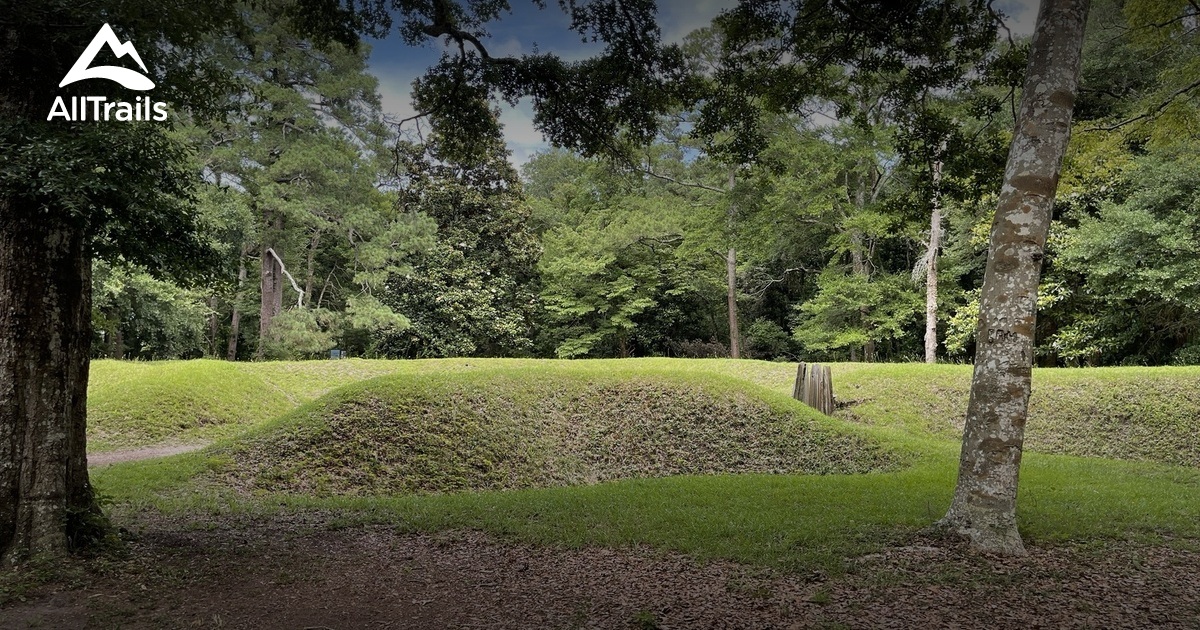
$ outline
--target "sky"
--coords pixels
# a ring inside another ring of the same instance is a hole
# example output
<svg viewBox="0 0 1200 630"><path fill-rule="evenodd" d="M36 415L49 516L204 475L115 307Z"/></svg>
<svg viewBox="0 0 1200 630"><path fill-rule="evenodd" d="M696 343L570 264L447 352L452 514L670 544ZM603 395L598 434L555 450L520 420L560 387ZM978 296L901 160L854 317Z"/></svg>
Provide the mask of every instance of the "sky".
<svg viewBox="0 0 1200 630"><path fill-rule="evenodd" d="M497 56L516 55L533 52L535 45L540 52L553 52L566 59L583 58L600 51L599 45L582 43L578 35L568 30L569 20L554 2L547 2L547 8L539 11L531 0L510 0L513 12L490 26L491 36L483 40L490 54ZM411 82L439 58L441 46L432 42L420 47L409 47L395 34L388 38L370 41L372 48L368 68L379 80L379 88L385 113L398 120L415 113L410 100ZM676 43L693 30L706 26L723 9L736 5L736 0L659 0L659 24L665 40ZM550 146L533 125L531 103L524 100L515 107L502 106L501 120L513 165L521 166L535 153ZM1036 20L1037 0L999 0L994 6L1007 16L1006 24L1015 36L1031 34Z"/></svg>

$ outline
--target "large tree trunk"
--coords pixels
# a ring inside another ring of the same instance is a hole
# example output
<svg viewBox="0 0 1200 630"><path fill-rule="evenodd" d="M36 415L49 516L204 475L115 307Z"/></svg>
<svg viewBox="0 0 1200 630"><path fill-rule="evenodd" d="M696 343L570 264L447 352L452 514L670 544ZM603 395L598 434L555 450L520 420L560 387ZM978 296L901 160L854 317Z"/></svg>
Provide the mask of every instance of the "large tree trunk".
<svg viewBox="0 0 1200 630"><path fill-rule="evenodd" d="M942 162L939 160L934 163L932 173L933 191L929 242L926 265L926 313L925 348L925 363L936 364L938 342L937 335L938 301L938 254L941 244L942 216L940 195L938 191L941 180Z"/></svg>
<svg viewBox="0 0 1200 630"><path fill-rule="evenodd" d="M86 400L91 338L91 261L85 250L85 237L78 222L56 219L26 202L0 198L0 332L0 564L13 565L33 555L60 555L104 525L88 479L86 459Z"/></svg>
<svg viewBox="0 0 1200 630"><path fill-rule="evenodd" d="M265 343L268 337L273 318L282 311L283 284L284 280L282 266L279 260L268 251L272 249L272 238L282 231L283 217L276 213L267 217L268 226L264 233L260 259L261 271L261 285L259 340L255 358L263 359L265 355Z"/></svg>
<svg viewBox="0 0 1200 630"><path fill-rule="evenodd" d="M1043 0L1030 52L1020 112L990 238L989 254L982 291L975 364L954 501L940 525L968 537L976 550L1017 555L1025 553L1016 522L1017 485L1031 384L1037 293L1042 262L1062 160L1069 140L1074 101L1079 77L1082 42L1089 0Z"/></svg>
<svg viewBox="0 0 1200 630"><path fill-rule="evenodd" d="M727 284L728 319L730 335L730 357L734 359L740 359L740 337L737 301L736 266L736 249L731 247L728 251L726 258Z"/></svg>

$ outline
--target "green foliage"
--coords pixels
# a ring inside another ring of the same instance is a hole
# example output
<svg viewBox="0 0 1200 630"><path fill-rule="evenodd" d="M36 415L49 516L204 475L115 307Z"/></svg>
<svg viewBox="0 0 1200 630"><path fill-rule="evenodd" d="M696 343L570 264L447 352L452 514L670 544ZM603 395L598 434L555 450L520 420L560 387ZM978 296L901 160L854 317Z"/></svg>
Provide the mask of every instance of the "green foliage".
<svg viewBox="0 0 1200 630"><path fill-rule="evenodd" d="M96 7L58 0L23 2L6 6L5 36L10 42L0 54L0 156L0 197L37 212L29 216L7 216L4 220L64 222L84 232L91 254L115 264L127 262L139 265L159 277L204 275L217 265L213 250L199 236L201 222L193 200L197 181L185 146L170 131L171 121L102 124L45 119L55 95L68 98L85 94L129 101L129 95L113 82L91 81L56 89L55 83L78 58L81 46L96 34ZM156 83L155 98L170 102L174 117L211 114L228 89L228 77L201 55L199 40L210 32L225 30L232 12L230 3L224 1L170 6L147 12L141 2L121 2L106 9L104 20L116 26L118 37L143 42L139 50Z"/></svg>
<svg viewBox="0 0 1200 630"><path fill-rule="evenodd" d="M1200 111L1196 101L1196 76L1200 76L1200 39L1196 34L1194 5L1185 0L1108 0L1096 2L1089 23L1084 72L1085 98L1081 104L1082 118L1112 127L1124 140L1161 149L1195 143Z"/></svg>
<svg viewBox="0 0 1200 630"><path fill-rule="evenodd" d="M820 276L817 296L798 307L797 322L793 333L796 340L809 350L822 353L862 346L869 342L889 342L903 339L912 327L923 306L921 298L906 275L893 274L869 280L862 275L846 274L832 267Z"/></svg>
<svg viewBox="0 0 1200 630"><path fill-rule="evenodd" d="M719 299L724 268L723 257L713 256L714 241L711 218L699 214L725 210L710 198L685 205L688 199L651 182L624 176L603 163L553 151L535 157L525 171L531 189L539 194L533 201L545 248L540 265L545 322L541 335L542 343L559 358L671 353L671 343L715 337L718 333L703 316L722 317Z"/></svg>
<svg viewBox="0 0 1200 630"><path fill-rule="evenodd" d="M186 130L201 152L204 175L222 190L208 204L214 216L228 216L227 207L242 208L241 220L216 235L228 257L219 291L226 309L253 313L254 286L238 278L239 267L262 264L251 256L267 257L269 247L296 280L303 294L297 301L289 282L277 272L276 282L285 283L283 304L302 313L284 313L277 329L258 341L258 356L307 357L351 340L357 353L372 354L380 338L406 326L402 315L374 297L391 274L409 271L403 259L430 246L435 225L426 217L398 209L395 198L383 191L390 134L381 114L376 78L366 71L367 47L350 47L328 38L306 38L293 20L298 19L292 2L269 2L243 7L244 27L233 36L213 37L208 41L211 57L238 77L240 88L224 120L200 124ZM273 295L260 296L260 303L272 304Z"/></svg>
<svg viewBox="0 0 1200 630"><path fill-rule="evenodd" d="M1062 317L1068 321L1048 342L1062 348L1064 358L1081 357L1092 363L1106 363L1126 358L1155 363L1171 362L1172 353L1194 341L1200 332L1200 314L1195 307L1200 279L1195 273L1200 255L1200 226L1195 218L1200 205L1197 152L1193 150L1150 154L1135 158L1106 200L1099 201L1093 213L1079 213L1075 227L1065 233L1056 264L1079 280L1073 288L1081 297L1067 305L1079 310L1080 302L1086 305L1086 312L1072 312Z"/></svg>
<svg viewBox="0 0 1200 630"><path fill-rule="evenodd" d="M313 311L306 309L291 309L283 312L276 316L266 337L260 340L264 350L264 357L268 359L317 358L335 347L335 340L329 330L328 311ZM322 325L321 319L326 319L326 324Z"/></svg>
<svg viewBox="0 0 1200 630"><path fill-rule="evenodd" d="M92 284L93 355L148 360L180 358L196 358L204 355L208 344L206 339L209 311L199 292L182 288L172 282L160 280L143 270L97 262L93 265Z"/></svg>
<svg viewBox="0 0 1200 630"><path fill-rule="evenodd" d="M556 345L555 354L561 358L585 356L609 343L614 343L628 356L630 339L637 328L637 318L658 305L656 298L661 294L668 279L662 269L673 263L670 250L663 251L638 241L614 236L611 231L582 233L568 228L560 228L545 235L546 257L541 269L545 285L543 299L549 322L555 329L552 334L560 340Z"/></svg>
<svg viewBox="0 0 1200 630"><path fill-rule="evenodd" d="M881 112L913 110L931 93L961 87L966 73L982 67L995 49L996 27L989 5L981 0L954 2L934 0L902 3L825 3L797 8L782 2L741 3L715 20L725 37L718 74L704 97L698 131L719 152L738 162L751 161L767 146L769 135L753 112L764 106L770 112L791 113L809 108L815 101L834 105L840 117L866 129L878 124ZM887 24L887 29L862 29L863 24ZM863 107L878 100L879 107Z"/></svg>
<svg viewBox="0 0 1200 630"><path fill-rule="evenodd" d="M776 322L765 319L755 319L747 328L745 334L747 342L748 350L753 358L770 360L775 359L790 358L792 347L788 332Z"/></svg>
<svg viewBox="0 0 1200 630"><path fill-rule="evenodd" d="M497 136L492 138L490 153L473 162L441 163L437 160L459 157L445 145L445 137L436 136L426 145L400 144L398 150L406 186L399 192L399 205L409 214L426 216L437 222L437 241L425 251L406 260L410 268L389 275L381 302L406 317L412 326L387 334L379 351L390 356L415 357L448 356L495 356L527 354L532 348L532 316L537 303L534 285L541 246L528 227L531 211L521 191L520 183Z"/></svg>

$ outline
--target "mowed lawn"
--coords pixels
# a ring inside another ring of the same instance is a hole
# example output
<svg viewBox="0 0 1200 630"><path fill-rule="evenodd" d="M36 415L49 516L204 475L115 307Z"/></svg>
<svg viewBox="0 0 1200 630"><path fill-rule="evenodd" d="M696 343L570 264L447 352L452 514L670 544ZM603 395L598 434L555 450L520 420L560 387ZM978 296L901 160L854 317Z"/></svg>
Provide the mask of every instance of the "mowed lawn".
<svg viewBox="0 0 1200 630"><path fill-rule="evenodd" d="M203 361L138 364L98 361L92 369L90 436L96 449L116 449L164 443L213 442L202 450L177 456L94 468L91 477L118 522L145 510L200 522L214 515L254 516L317 510L339 524L382 523L408 533L473 528L515 540L571 547L642 545L795 570L841 570L849 559L904 541L942 515L952 494L970 366L838 364L834 368L837 417L825 418L789 399L795 364L750 361L655 359L578 361L460 359L419 361L333 361L237 364ZM1019 505L1021 532L1033 545L1130 539L1186 545L1200 538L1200 408L1195 368L1036 369Z"/></svg>

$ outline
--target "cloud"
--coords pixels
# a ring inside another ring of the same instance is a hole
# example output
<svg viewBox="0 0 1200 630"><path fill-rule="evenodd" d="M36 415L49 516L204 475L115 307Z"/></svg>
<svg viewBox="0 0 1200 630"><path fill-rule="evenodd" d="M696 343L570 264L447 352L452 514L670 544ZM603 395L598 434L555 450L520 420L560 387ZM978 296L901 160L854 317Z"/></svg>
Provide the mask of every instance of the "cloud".
<svg viewBox="0 0 1200 630"><path fill-rule="evenodd" d="M662 0L659 5L659 23L664 40L675 43L681 42L685 36L697 29L710 25L711 21L724 9L736 6L736 2L729 0Z"/></svg>
<svg viewBox="0 0 1200 630"><path fill-rule="evenodd" d="M525 163L533 153L545 149L550 146L540 131L535 128L533 120L532 100L523 98L514 109L504 105L499 120L505 126L503 130L507 145L511 153L510 162L519 167Z"/></svg>
<svg viewBox="0 0 1200 630"><path fill-rule="evenodd" d="M514 36L510 36L500 40L492 40L487 43L487 48L490 55L499 57L512 56L516 57L528 52L520 40Z"/></svg>
<svg viewBox="0 0 1200 630"><path fill-rule="evenodd" d="M397 120L408 117L415 113L411 100L411 82L415 77L403 69L393 68L389 70L387 66L372 64L370 72L378 78L378 88L384 113Z"/></svg>
<svg viewBox="0 0 1200 630"><path fill-rule="evenodd" d="M507 146L511 153L510 160L516 167L524 164L534 153L548 148L549 144L533 124L533 107L530 99L524 99L514 108L502 103L500 117ZM372 63L371 72L376 75L379 81L378 87L383 111L391 119L397 121L416 114L411 102L411 82L416 77L412 69L383 63Z"/></svg>
<svg viewBox="0 0 1200 630"><path fill-rule="evenodd" d="M1014 36L1027 36L1032 34L1035 28L1039 4L1037 0L1003 0L997 3L996 8L1006 16L1004 22Z"/></svg>

